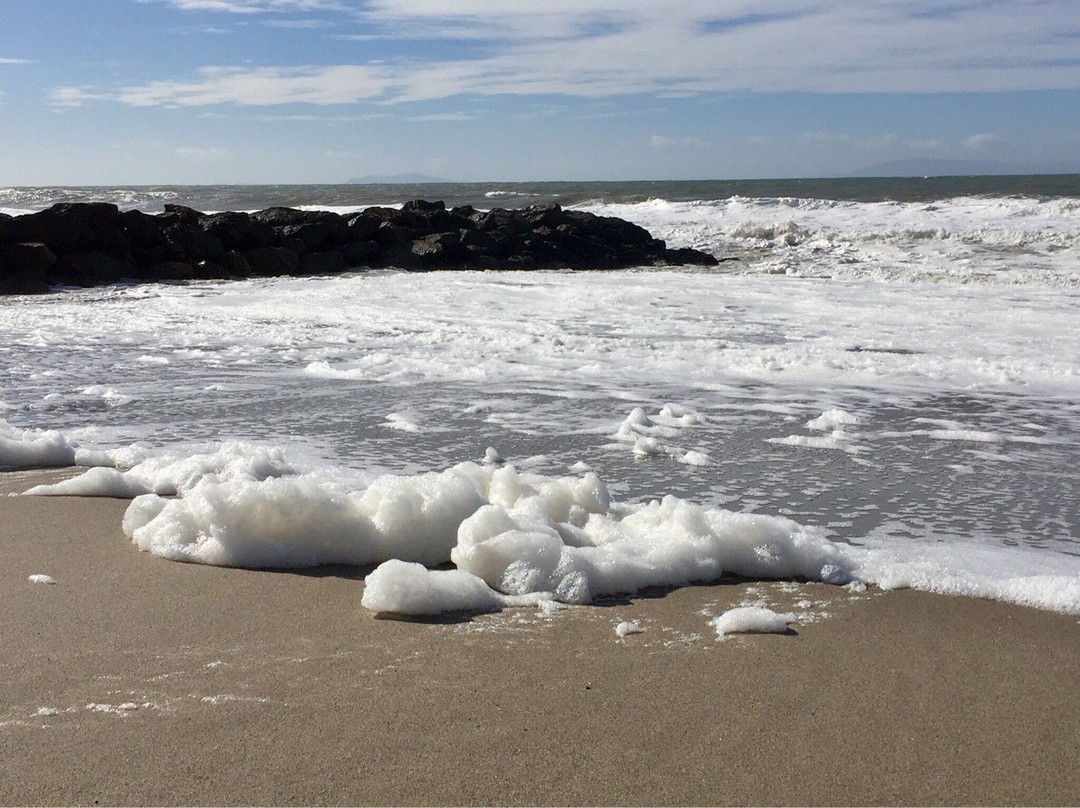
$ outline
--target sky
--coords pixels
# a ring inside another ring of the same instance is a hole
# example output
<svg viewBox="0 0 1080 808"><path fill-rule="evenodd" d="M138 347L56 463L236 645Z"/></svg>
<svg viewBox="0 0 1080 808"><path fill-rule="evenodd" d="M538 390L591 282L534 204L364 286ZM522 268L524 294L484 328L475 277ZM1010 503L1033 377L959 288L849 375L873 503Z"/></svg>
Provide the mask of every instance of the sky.
<svg viewBox="0 0 1080 808"><path fill-rule="evenodd" d="M1073 0L399 0L0 0L0 186L195 183L337 183L367 176L418 173L458 181L721 179L838 176L896 161L963 161L954 165L1014 172L1080 172L1080 6Z"/></svg>

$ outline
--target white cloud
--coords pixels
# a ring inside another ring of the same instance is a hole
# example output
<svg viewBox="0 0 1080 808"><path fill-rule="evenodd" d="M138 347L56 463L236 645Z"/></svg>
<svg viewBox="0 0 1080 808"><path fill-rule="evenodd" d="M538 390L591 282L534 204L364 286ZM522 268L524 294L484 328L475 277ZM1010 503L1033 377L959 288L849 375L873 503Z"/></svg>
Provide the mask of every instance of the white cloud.
<svg viewBox="0 0 1080 808"><path fill-rule="evenodd" d="M113 91L112 98L131 105L281 104L286 103L338 104L362 100L421 101L465 95L569 95L596 98L634 93L666 97L723 92L972 92L1080 88L1080 68L1075 57L1075 40L1059 35L1075 20L1075 0L1045 0L1023 4L990 0L957 0L945 6L935 0L896 0L884 4L859 0L681 0L673 4L644 0L626 0L614 8L610 0L508 0L498 5L487 0L373 0L365 4L324 0L160 0L178 9L246 15L289 11L288 25L314 25L303 13L342 14L338 36L352 37L345 24L363 24L355 36L411 42L434 39L448 42L432 52L463 54L454 58L398 60L386 63L262 67L254 69L208 69L192 80L167 79ZM483 49L462 50L460 39L484 39Z"/></svg>
<svg viewBox="0 0 1080 808"><path fill-rule="evenodd" d="M204 161L217 160L224 158L230 154L229 150L212 147L178 147L174 152L176 157L186 160Z"/></svg>
<svg viewBox="0 0 1080 808"><path fill-rule="evenodd" d="M0 58L0 65L22 65L29 64L33 63L33 60L24 59L16 58Z"/></svg>
<svg viewBox="0 0 1080 808"><path fill-rule="evenodd" d="M437 113L433 114L409 117L407 120L417 122L462 122L475 120L475 116L469 114L464 112L449 112L447 113Z"/></svg>
<svg viewBox="0 0 1080 808"><path fill-rule="evenodd" d="M79 107L83 105L85 101L94 98L85 89L76 87L62 87L53 90L50 96L50 102L53 106L64 107Z"/></svg>
<svg viewBox="0 0 1080 808"><path fill-rule="evenodd" d="M851 141L851 136L846 133L841 133L829 131L809 131L802 134L803 139L811 142L825 144L845 143Z"/></svg>
<svg viewBox="0 0 1080 808"><path fill-rule="evenodd" d="M163 2L185 11L222 12L236 14L255 14L269 12L296 11L309 11L327 9L340 10L344 7L342 3L331 0L138 0L143 3Z"/></svg>
<svg viewBox="0 0 1080 808"><path fill-rule="evenodd" d="M994 147L999 141L998 136L990 133L978 133L967 138L962 142L967 149L978 150Z"/></svg>
<svg viewBox="0 0 1080 808"><path fill-rule="evenodd" d="M200 106L227 103L255 106L267 106L301 102L319 105L348 104L382 95L389 85L383 70L373 67L343 65L320 68L261 68L250 70L223 68L203 68L201 80L191 82L159 81L145 85L122 88L114 96L117 101L133 106Z"/></svg>
<svg viewBox="0 0 1080 808"><path fill-rule="evenodd" d="M664 149L680 147L707 147L711 145L709 142L695 137L672 137L660 135L654 135L649 138L649 146L654 149Z"/></svg>

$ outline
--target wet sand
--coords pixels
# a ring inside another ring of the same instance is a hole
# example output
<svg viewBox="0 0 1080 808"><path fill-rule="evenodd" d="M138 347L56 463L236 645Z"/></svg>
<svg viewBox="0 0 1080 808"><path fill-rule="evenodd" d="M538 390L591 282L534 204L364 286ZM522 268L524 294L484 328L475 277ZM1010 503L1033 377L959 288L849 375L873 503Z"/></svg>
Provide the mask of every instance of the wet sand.
<svg viewBox="0 0 1080 808"><path fill-rule="evenodd" d="M533 608L424 623L377 619L360 607L364 570L333 568L302 573L245 571L172 563L138 552L120 531L124 500L6 497L58 473L0 474L0 589L3 647L0 657L0 804L1077 804L1080 800L1080 625L1077 618L989 602L904 591L855 593L823 585L727 582L567 609L547 618ZM707 617L754 598L803 615L792 633L717 639ZM615 625L636 618L646 631L619 639ZM56 585L30 583L31 574L51 574Z"/></svg>

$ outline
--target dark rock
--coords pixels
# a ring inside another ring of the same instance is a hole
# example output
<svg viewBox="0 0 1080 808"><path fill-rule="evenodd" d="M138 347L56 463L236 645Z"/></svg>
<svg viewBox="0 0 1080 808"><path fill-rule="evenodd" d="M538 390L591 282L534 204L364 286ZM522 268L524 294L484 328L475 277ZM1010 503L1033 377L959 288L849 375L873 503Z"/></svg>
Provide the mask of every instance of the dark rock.
<svg viewBox="0 0 1080 808"><path fill-rule="evenodd" d="M90 285L114 282L127 276L151 280L179 280L336 273L360 266L414 269L495 268L547 268L604 269L643 265L716 265L715 257L690 249L669 250L644 229L624 220L544 204L516 211L497 209L481 213L468 205L447 210L445 203L413 200L398 208L375 207L344 217L332 212L273 207L253 214L230 212L208 215L181 205L166 205L165 213L155 216L135 211L121 213L115 205L94 203L60 204L41 212L18 217L0 216L0 276L4 289L42 289L50 282Z"/></svg>
<svg viewBox="0 0 1080 808"><path fill-rule="evenodd" d="M327 240L330 234L329 226L322 222L313 222L302 225L291 225L282 227L280 231L286 246L295 249L289 242L294 241L299 243L302 252L312 252L318 250Z"/></svg>
<svg viewBox="0 0 1080 808"><path fill-rule="evenodd" d="M496 208L484 213L474 214L470 219L481 232L492 233L498 233L503 236L510 235L518 235L531 229L531 224L522 217L509 210Z"/></svg>
<svg viewBox="0 0 1080 808"><path fill-rule="evenodd" d="M401 209L404 212L426 214L446 210L444 201L429 201L417 199L404 203Z"/></svg>
<svg viewBox="0 0 1080 808"><path fill-rule="evenodd" d="M99 251L93 251L84 253L70 253L60 256L48 270L48 278L52 283L89 287L114 283L134 274L134 266L123 262Z"/></svg>
<svg viewBox="0 0 1080 808"><path fill-rule="evenodd" d="M521 218L533 228L544 226L554 228L565 220L563 209L557 204L553 204L530 206L520 213Z"/></svg>
<svg viewBox="0 0 1080 808"><path fill-rule="evenodd" d="M186 254L182 246L169 240L165 234L164 223L161 218L137 211L130 211L120 214L120 226L128 241L132 258L138 267L148 267L156 264L183 260Z"/></svg>
<svg viewBox="0 0 1080 808"><path fill-rule="evenodd" d="M268 247L252 250L245 254L251 269L251 273L256 276L271 277L294 274L298 270L300 263L300 257L294 252L282 247Z"/></svg>
<svg viewBox="0 0 1080 808"><path fill-rule="evenodd" d="M353 242L370 241L384 221L376 216L369 215L365 212L349 217L347 221L347 242Z"/></svg>
<svg viewBox="0 0 1080 808"><path fill-rule="evenodd" d="M81 246L80 241L88 229L88 223L84 217L68 215L55 207L15 218L13 222L14 232L10 238L14 241L46 244L54 253L59 254L73 250Z"/></svg>
<svg viewBox="0 0 1080 808"><path fill-rule="evenodd" d="M196 280L224 280L229 279L231 275L222 264L209 261L201 261L193 267L193 274Z"/></svg>
<svg viewBox="0 0 1080 808"><path fill-rule="evenodd" d="M327 251L304 254L300 259L298 272L302 275L327 275L338 274L347 271L348 267L341 253L334 251Z"/></svg>
<svg viewBox="0 0 1080 808"><path fill-rule="evenodd" d="M252 218L246 214L235 212L224 212L203 217L196 222L203 230L217 238L221 243L225 250L233 250L247 246L246 242L252 230ZM251 246L269 246L269 240L267 244L253 245Z"/></svg>
<svg viewBox="0 0 1080 808"><path fill-rule="evenodd" d="M47 245L42 243L13 243L0 249L0 259L10 273L28 272L32 273L43 272L56 263L57 257Z"/></svg>
<svg viewBox="0 0 1080 808"><path fill-rule="evenodd" d="M680 265L703 266L717 266L721 262L713 256L691 248L680 248L678 249L666 249L663 255L663 260L667 265L676 266Z"/></svg>
<svg viewBox="0 0 1080 808"><path fill-rule="evenodd" d="M313 233L324 233L332 240L338 241L343 240L347 237L348 229L347 219L332 211L306 211L288 208L275 207L254 213L251 217L256 221L263 222L277 229L290 228L301 228L305 226L319 226Z"/></svg>
<svg viewBox="0 0 1080 808"><path fill-rule="evenodd" d="M39 294L48 292L51 288L47 278L47 271L57 258L45 244L12 244L0 248L0 294Z"/></svg>
<svg viewBox="0 0 1080 808"><path fill-rule="evenodd" d="M421 264L427 268L449 268L463 264L468 254L465 249L459 232L447 232L429 235L413 241L411 247L411 253L419 259Z"/></svg>
<svg viewBox="0 0 1080 808"><path fill-rule="evenodd" d="M44 270L38 271L29 271L9 272L5 267L0 267L0 295L19 295L42 294L50 292L52 288L46 279Z"/></svg>
<svg viewBox="0 0 1080 808"><path fill-rule="evenodd" d="M207 215L189 207L170 203L164 205L164 213L157 217L164 222L173 223L181 223L193 225L198 225L200 220Z"/></svg>
<svg viewBox="0 0 1080 808"><path fill-rule="evenodd" d="M164 231L167 240L180 247L185 258L193 262L205 260L219 261L226 251L224 244L218 237L199 226L198 222L193 224L186 220L177 222L166 227Z"/></svg>
<svg viewBox="0 0 1080 808"><path fill-rule="evenodd" d="M251 272L250 266L246 258L242 253L235 250L229 250L224 255L222 259L222 264L228 278L246 278L250 276Z"/></svg>
<svg viewBox="0 0 1080 808"><path fill-rule="evenodd" d="M341 254L346 265L349 268L362 266L378 253L379 247L375 241L370 240L347 243L341 247Z"/></svg>

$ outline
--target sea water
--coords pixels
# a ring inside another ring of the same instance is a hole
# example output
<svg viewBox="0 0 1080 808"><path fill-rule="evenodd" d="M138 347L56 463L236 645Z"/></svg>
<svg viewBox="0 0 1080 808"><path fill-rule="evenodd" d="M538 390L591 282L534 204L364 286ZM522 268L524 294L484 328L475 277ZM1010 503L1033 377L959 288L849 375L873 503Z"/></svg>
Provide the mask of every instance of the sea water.
<svg viewBox="0 0 1080 808"><path fill-rule="evenodd" d="M674 247L693 246L725 259L718 268L640 268L614 272L357 272L342 276L207 284L119 286L0 301L0 466L85 465L91 472L48 492L133 497L123 528L138 547L175 560L259 567L382 563L370 576L364 603L375 610L419 613L553 601L586 602L598 595L736 574L915 587L1080 612L1080 177L769 182L63 189L0 189L0 205L10 214L88 198L153 211L170 202L212 211L286 205L345 211L421 197L486 207L556 202L637 222Z"/></svg>

